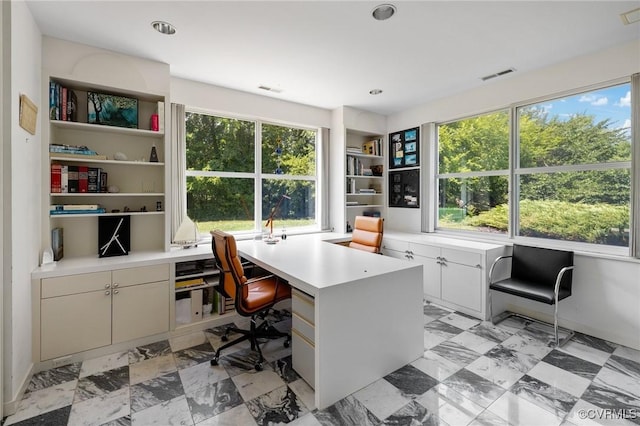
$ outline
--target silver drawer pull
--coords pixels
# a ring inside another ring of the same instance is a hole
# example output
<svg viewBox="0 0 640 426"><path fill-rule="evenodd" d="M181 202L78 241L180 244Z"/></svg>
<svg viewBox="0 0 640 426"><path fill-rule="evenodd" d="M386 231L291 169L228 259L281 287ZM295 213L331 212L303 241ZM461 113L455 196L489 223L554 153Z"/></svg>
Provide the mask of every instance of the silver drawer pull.
<svg viewBox="0 0 640 426"><path fill-rule="evenodd" d="M105 291L105 295L110 295L110 291L106 290L108 291Z"/></svg>
<svg viewBox="0 0 640 426"><path fill-rule="evenodd" d="M480 264L476 264L475 267L479 269L482 269L482 266Z"/></svg>
<svg viewBox="0 0 640 426"><path fill-rule="evenodd" d="M114 290L113 293L114 295L119 294L119 290Z"/></svg>
<svg viewBox="0 0 640 426"><path fill-rule="evenodd" d="M105 289L109 289L110 288L110 284L105 284Z"/></svg>
<svg viewBox="0 0 640 426"><path fill-rule="evenodd" d="M118 283L114 283L113 286L113 288L116 288L120 285Z"/></svg>

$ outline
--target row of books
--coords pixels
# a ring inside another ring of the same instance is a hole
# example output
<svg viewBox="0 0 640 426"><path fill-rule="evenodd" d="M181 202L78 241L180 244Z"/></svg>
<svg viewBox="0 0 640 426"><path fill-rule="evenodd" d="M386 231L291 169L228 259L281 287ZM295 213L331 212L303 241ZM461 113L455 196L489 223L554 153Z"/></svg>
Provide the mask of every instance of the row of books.
<svg viewBox="0 0 640 426"><path fill-rule="evenodd" d="M377 138L379 139L374 139L363 143L362 148L362 153L366 154L379 156L383 155L383 138Z"/></svg>
<svg viewBox="0 0 640 426"><path fill-rule="evenodd" d="M371 168L365 166L365 165L358 157L347 155L347 175L366 176L373 176L373 172Z"/></svg>
<svg viewBox="0 0 640 426"><path fill-rule="evenodd" d="M107 192L107 183L108 173L101 168L83 166L51 164L51 193L96 193Z"/></svg>
<svg viewBox="0 0 640 426"><path fill-rule="evenodd" d="M50 103L49 118L53 120L72 121L77 122L78 104L76 92L56 82L51 81L50 84L49 91Z"/></svg>

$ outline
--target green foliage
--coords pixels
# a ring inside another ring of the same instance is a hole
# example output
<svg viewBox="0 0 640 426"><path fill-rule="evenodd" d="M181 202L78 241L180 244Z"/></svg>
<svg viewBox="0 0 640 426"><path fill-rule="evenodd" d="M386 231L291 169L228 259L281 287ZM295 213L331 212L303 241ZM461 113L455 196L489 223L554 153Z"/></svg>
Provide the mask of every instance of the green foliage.
<svg viewBox="0 0 640 426"><path fill-rule="evenodd" d="M625 230L629 228L629 205L616 206L602 203L598 204L589 204L558 201L545 201L523 200L520 204L520 235L524 236L556 239L560 240L624 246L628 245L628 236ZM508 228L508 205L501 205L491 210L466 219L462 224L473 229L483 229L506 232Z"/></svg>
<svg viewBox="0 0 640 426"><path fill-rule="evenodd" d="M186 170L255 173L256 122L247 121L194 113L186 113ZM255 182L254 177L238 178L191 176L186 182L188 215L196 221L240 221L247 230L254 228ZM315 176L315 145L316 135L314 131L267 124L263 124L261 136L262 144L262 173L274 174L279 166L283 175ZM315 219L315 185L313 181L264 179L262 183L262 200L263 220L284 193L292 198L282 203L278 218Z"/></svg>

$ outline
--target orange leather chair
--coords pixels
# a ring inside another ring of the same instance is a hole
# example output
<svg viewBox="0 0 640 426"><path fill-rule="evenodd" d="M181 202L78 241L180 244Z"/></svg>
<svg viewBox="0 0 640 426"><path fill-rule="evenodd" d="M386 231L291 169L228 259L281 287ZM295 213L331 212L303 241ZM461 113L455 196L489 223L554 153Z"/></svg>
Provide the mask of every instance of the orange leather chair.
<svg viewBox="0 0 640 426"><path fill-rule="evenodd" d="M221 351L245 340L250 340L251 348L259 353L259 359L255 366L256 371L261 371L264 358L257 339L271 339L285 337L284 347L289 347L291 336L274 328L265 318L269 310L278 302L291 297L291 288L287 282L273 275L264 276L249 279L245 276L244 269L237 251L234 235L217 230L211 232L212 238L212 248L220 274L219 282L215 289L225 297L234 299L235 310L239 315L251 318L249 330L241 329L231 326L227 327L221 341L227 341L229 332L240 333L242 336L219 347L211 361L211 365L217 365ZM258 319L262 319L261 323L257 325Z"/></svg>
<svg viewBox="0 0 640 426"><path fill-rule="evenodd" d="M378 217L360 216L356 216L352 236L352 240L349 245L349 247L358 249L374 253L380 253L380 249L383 235L383 219Z"/></svg>

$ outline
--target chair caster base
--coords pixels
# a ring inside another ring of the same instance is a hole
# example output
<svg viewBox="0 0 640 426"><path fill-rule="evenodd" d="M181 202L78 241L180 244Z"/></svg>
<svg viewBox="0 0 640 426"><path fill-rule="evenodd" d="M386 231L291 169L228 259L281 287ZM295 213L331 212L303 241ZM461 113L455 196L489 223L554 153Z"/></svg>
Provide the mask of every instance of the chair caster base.
<svg viewBox="0 0 640 426"><path fill-rule="evenodd" d="M256 363L254 367L256 371L261 371L263 370L263 366L262 363Z"/></svg>
<svg viewBox="0 0 640 426"><path fill-rule="evenodd" d="M219 365L219 361L217 357L213 358L210 362L211 367L212 366L216 366Z"/></svg>

